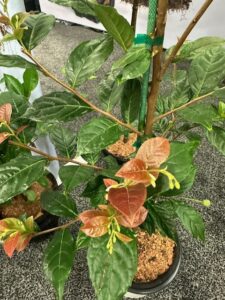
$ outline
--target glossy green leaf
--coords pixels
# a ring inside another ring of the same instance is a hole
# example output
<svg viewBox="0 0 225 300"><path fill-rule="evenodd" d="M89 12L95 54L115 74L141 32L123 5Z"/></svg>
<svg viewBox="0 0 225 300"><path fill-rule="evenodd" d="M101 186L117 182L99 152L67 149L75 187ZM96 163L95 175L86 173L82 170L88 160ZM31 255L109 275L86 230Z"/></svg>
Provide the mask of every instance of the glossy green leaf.
<svg viewBox="0 0 225 300"><path fill-rule="evenodd" d="M91 238L84 233L85 232L79 231L76 239L76 250L85 249L83 248L88 248L89 244L90 244Z"/></svg>
<svg viewBox="0 0 225 300"><path fill-rule="evenodd" d="M11 120L13 121L18 118L21 117L28 107L28 103L26 98L24 96L16 94L12 92L4 92L0 94L0 106L6 103L11 103L12 105L12 116Z"/></svg>
<svg viewBox="0 0 225 300"><path fill-rule="evenodd" d="M53 238L48 245L47 249L45 250L44 257L44 261L43 265L44 267L44 271L47 277L53 285L56 291L58 300L63 300L64 286L70 274L73 264L75 252L74 240L71 234L68 229L66 229L56 233Z"/></svg>
<svg viewBox="0 0 225 300"><path fill-rule="evenodd" d="M200 103L195 105L194 105L181 110L177 113L180 118L192 123L200 124L201 125L207 129L211 131L213 123L214 122L219 119L219 116L216 110L211 104Z"/></svg>
<svg viewBox="0 0 225 300"><path fill-rule="evenodd" d="M98 117L100 118L95 118L90 121L84 125L81 129L78 134L77 149L79 155L95 152L99 151L103 149L117 141L122 133L122 131L118 124L108 119L103 117Z"/></svg>
<svg viewBox="0 0 225 300"><path fill-rule="evenodd" d="M108 6L99 5L95 5L94 8L97 17L103 25L107 31L117 42L125 51L132 45L134 36L134 31L132 27L124 17L119 14L115 8Z"/></svg>
<svg viewBox="0 0 225 300"><path fill-rule="evenodd" d="M60 178L62 181L67 192L71 191L78 186L87 182L92 177L94 172L92 168L90 168L79 166L72 165L68 166L64 166L60 168L59 173Z"/></svg>
<svg viewBox="0 0 225 300"><path fill-rule="evenodd" d="M225 155L225 130L223 128L215 126L214 125L211 131L207 131L206 135L209 141L218 151L224 155Z"/></svg>
<svg viewBox="0 0 225 300"><path fill-rule="evenodd" d="M76 149L76 136L75 136L73 131L68 128L62 126L62 124L57 125L59 126L55 126L51 129L50 136L50 137L57 150L59 151L60 155L70 158L73 157L74 154Z"/></svg>
<svg viewBox="0 0 225 300"><path fill-rule="evenodd" d="M36 87L38 84L39 79L38 72L33 68L29 68L27 69L26 69L23 75L23 79L24 83L23 82L24 92L25 96L29 97L31 93Z"/></svg>
<svg viewBox="0 0 225 300"><path fill-rule="evenodd" d="M26 69L27 68L37 68L37 66L35 64L31 63L25 59L18 55L8 55L0 54L0 66L4 67L13 68L15 67L20 68Z"/></svg>
<svg viewBox="0 0 225 300"><path fill-rule="evenodd" d="M219 88L221 89L216 89L213 95L214 95L220 99L218 100L225 100L225 88Z"/></svg>
<svg viewBox="0 0 225 300"><path fill-rule="evenodd" d="M141 93L141 86L140 81L136 79L132 80L130 80L125 83L124 87L124 91L121 103L121 111L123 119L126 123L130 124L138 119L140 103Z"/></svg>
<svg viewBox="0 0 225 300"><path fill-rule="evenodd" d="M76 217L77 213L77 211L75 203L73 199L69 196L67 196L57 191L46 191L41 194L41 205L43 209L53 215L55 215L61 217L68 217L72 218Z"/></svg>
<svg viewBox="0 0 225 300"><path fill-rule="evenodd" d="M143 76L144 73L148 70L150 63L150 53L148 49L147 50L145 46L134 46L129 49L125 55L115 62L112 67L112 70L121 70L121 75L117 76L120 83L124 82L125 81Z"/></svg>
<svg viewBox="0 0 225 300"><path fill-rule="evenodd" d="M67 121L74 120L74 118L79 117L92 110L83 102L82 102L77 98L71 94L66 92L54 92L47 95L41 97L35 100L35 101L26 112L25 117L29 118L35 121L44 121L48 122L50 120Z"/></svg>
<svg viewBox="0 0 225 300"><path fill-rule="evenodd" d="M33 14L29 16L25 19L24 25L28 28L24 31L22 41L27 50L29 50L29 51L33 49L41 43L46 37L53 27L55 23L55 17L51 15L47 15L43 13L38 13L40 14Z"/></svg>
<svg viewBox="0 0 225 300"><path fill-rule="evenodd" d="M124 89L124 85L122 84L118 84L117 78L118 74L118 72L109 74L108 78L102 81L99 86L98 92L98 96L104 110L109 112L113 109L116 104L120 102L123 94Z"/></svg>
<svg viewBox="0 0 225 300"><path fill-rule="evenodd" d="M77 12L80 14L84 15L88 15L95 16L95 13L93 8L93 4L97 4L98 3L94 0L50 0L50 1L60 5L67 6L72 8Z"/></svg>
<svg viewBox="0 0 225 300"><path fill-rule="evenodd" d="M225 102L219 101L218 113L221 118L225 119Z"/></svg>
<svg viewBox="0 0 225 300"><path fill-rule="evenodd" d="M98 70L113 51L113 40L110 36L106 35L102 38L93 40L81 43L78 47L76 47L70 55L66 65L66 72L67 78L70 83L72 87L76 87L80 85L85 82L93 76L94 76L96 71Z"/></svg>
<svg viewBox="0 0 225 300"><path fill-rule="evenodd" d="M103 182L103 178L102 176L98 176L88 182L81 196L84 197L89 198L92 206L93 207L98 208L96 207L100 204L106 204L105 196L106 192L106 188Z"/></svg>
<svg viewBox="0 0 225 300"><path fill-rule="evenodd" d="M4 74L4 79L6 87L8 91L13 92L16 94L20 95L24 95L24 88L23 86L18 79L12 76L13 75Z"/></svg>
<svg viewBox="0 0 225 300"><path fill-rule="evenodd" d="M208 37L203 37L198 39L194 41L187 41L181 48L177 56L176 57L176 61L178 61L186 59L191 60L195 58L200 55L204 54L206 50L219 46L224 46L225 44L225 39L219 37L207 36Z"/></svg>
<svg viewBox="0 0 225 300"><path fill-rule="evenodd" d="M184 179L186 177L188 168L192 168L193 161L194 155L196 150L199 145L199 142L189 142L185 143L177 142L172 142L171 145L171 149L169 159L163 164L167 166L169 171L173 174L174 174L176 178L180 181Z"/></svg>
<svg viewBox="0 0 225 300"><path fill-rule="evenodd" d="M29 157L27 156L24 160L20 157L14 159L4 164L0 165L0 203L3 203L12 198L12 197L21 193L28 189L31 185L31 184L37 180L41 177L45 170L46 160L42 158L34 157Z"/></svg>
<svg viewBox="0 0 225 300"><path fill-rule="evenodd" d="M106 248L106 245L109 237L106 235L100 238L93 238L88 249L88 264L90 277L95 290L96 294L98 300L117 300L121 299L131 285L133 279L137 269L137 248L135 240L127 244L117 240L114 246L113 253L110 255Z"/></svg>
<svg viewBox="0 0 225 300"><path fill-rule="evenodd" d="M189 80L190 86L193 92L195 97L203 95L216 89L221 82L225 77L225 48L219 47L209 49L192 61L189 71Z"/></svg>
<svg viewBox="0 0 225 300"><path fill-rule="evenodd" d="M204 222L200 214L192 207L183 202L179 201L172 201L174 206L175 206L175 212L180 221L186 230L192 234L194 238L199 238L197 239L204 240L205 238L205 227Z"/></svg>
<svg viewBox="0 0 225 300"><path fill-rule="evenodd" d="M145 205L149 212L147 216L146 220L142 226L145 229L150 233L148 234L156 233L154 232L159 231L162 235L167 236L176 241L177 239L177 234L174 219L174 211L170 209L169 208L166 204L167 201L156 203L148 201Z"/></svg>

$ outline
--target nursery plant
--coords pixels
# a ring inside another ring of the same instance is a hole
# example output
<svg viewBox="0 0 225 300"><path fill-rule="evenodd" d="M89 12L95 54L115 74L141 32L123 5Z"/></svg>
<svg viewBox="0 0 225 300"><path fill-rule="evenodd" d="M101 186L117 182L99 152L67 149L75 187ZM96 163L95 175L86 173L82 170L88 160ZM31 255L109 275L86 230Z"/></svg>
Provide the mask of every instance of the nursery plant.
<svg viewBox="0 0 225 300"><path fill-rule="evenodd" d="M18 13L10 18L7 11L7 0L3 0L1 11L2 50L6 41L17 40L21 47L24 56L0 54L0 66L25 69L23 83L6 73L1 81L7 91L0 93L0 205L7 205L16 196L24 193L28 196L31 185L41 180L49 163L54 160L62 162L59 173L62 184L60 191L46 190L41 195L42 209L53 215L69 218L62 225L40 232L34 217L23 215L18 218L5 218L0 221L0 237L6 254L11 257L14 252L24 250L30 240L50 232L56 232L44 252L44 272L55 288L58 299L63 299L64 286L69 276L77 251L86 247L90 277L98 299L121 299L131 285L137 269L137 226L151 234L157 232L177 241L176 221L180 221L184 228L200 241L206 239L203 218L182 194L192 188L198 167L194 164L194 156L204 136L221 154L225 156L225 132L224 128L225 112L225 90L223 83L225 76L225 40L217 37L204 37L194 41L186 41L188 35L212 2L207 0L174 47L163 53L163 39L168 8L168 0L149 1L149 18L147 34L135 35L135 21L130 25L113 7L101 5L94 0L54 0L53 2L71 7L78 13L93 16L102 23L106 31L100 38L83 42L72 51L64 68L65 82L58 78L33 56L32 51L46 36L54 26L54 17L39 13ZM102 151L119 140L122 134L127 139L130 133L135 133L137 138L134 144L135 151L128 157L128 161L121 166L113 156L102 157ZM90 80L96 80L97 72L111 55L115 46L121 48L120 57L114 62L105 77L96 87L98 101L92 101L93 94L84 95L79 88ZM38 81L38 71L58 83L65 91L52 91L29 104L29 98ZM37 138L48 133L58 151L58 156L54 157L36 148L34 143ZM79 186L83 186L82 196L90 199L90 210L78 211L70 193ZM62 124L95 112L76 134ZM81 226L79 232L75 237L69 229L75 222ZM191 199L201 205L210 207L210 200ZM120 107L120 114L114 114L114 107ZM170 86L163 93L160 87ZM80 155L86 161L81 164Z"/></svg>

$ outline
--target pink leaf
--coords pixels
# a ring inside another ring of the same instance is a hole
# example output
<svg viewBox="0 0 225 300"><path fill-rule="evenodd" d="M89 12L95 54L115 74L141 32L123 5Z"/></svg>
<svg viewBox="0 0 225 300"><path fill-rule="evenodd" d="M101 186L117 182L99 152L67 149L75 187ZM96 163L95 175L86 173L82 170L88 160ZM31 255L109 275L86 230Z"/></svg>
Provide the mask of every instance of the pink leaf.
<svg viewBox="0 0 225 300"><path fill-rule="evenodd" d="M1 133L0 134L0 144L6 140L10 135L11 134L7 132L3 132Z"/></svg>
<svg viewBox="0 0 225 300"><path fill-rule="evenodd" d="M9 125L10 121L12 112L12 105L9 103L5 103L7 104L2 104L4 105L0 106L0 122L4 122L4 121L8 123Z"/></svg>
<svg viewBox="0 0 225 300"><path fill-rule="evenodd" d="M130 220L127 216L121 215L120 214L117 218L118 223L123 226L129 228L133 228L137 227L142 224L145 220L147 216L148 212L148 211L143 205L136 213L134 219L132 220Z"/></svg>
<svg viewBox="0 0 225 300"><path fill-rule="evenodd" d="M123 215L124 215L129 218L130 222L133 223L137 212L144 203L146 199L147 194L145 185L141 183L135 185L126 187L118 188L111 188L108 195L109 201L114 208Z"/></svg>
<svg viewBox="0 0 225 300"><path fill-rule="evenodd" d="M106 179L103 179L103 181L106 187L109 187L113 185L117 185L119 183L116 181L108 178L104 178Z"/></svg>
<svg viewBox="0 0 225 300"><path fill-rule="evenodd" d="M150 177L147 171L145 162L142 160L136 158L134 159L133 159L124 164L120 170L116 173L116 176L132 180L136 182L140 182L142 183L149 184L150 182Z"/></svg>
<svg viewBox="0 0 225 300"><path fill-rule="evenodd" d="M146 164L148 169L153 168L158 168L161 164L167 160L170 153L170 145L168 140L162 137L155 137L157 138L152 138L144 142L137 152L136 158L143 160Z"/></svg>
<svg viewBox="0 0 225 300"><path fill-rule="evenodd" d="M20 233L18 232L14 235L9 237L4 241L3 248L6 254L11 258L13 254L16 249L20 236Z"/></svg>
<svg viewBox="0 0 225 300"><path fill-rule="evenodd" d="M83 232L88 236L93 237L99 237L107 233L108 231L109 218L105 216L98 216L94 217L84 224L80 229Z"/></svg>
<svg viewBox="0 0 225 300"><path fill-rule="evenodd" d="M97 210L89 210L85 211L79 215L79 219L83 222L82 223L86 224L88 222L93 218L99 216L108 216L108 212L105 210L99 210L95 209Z"/></svg>

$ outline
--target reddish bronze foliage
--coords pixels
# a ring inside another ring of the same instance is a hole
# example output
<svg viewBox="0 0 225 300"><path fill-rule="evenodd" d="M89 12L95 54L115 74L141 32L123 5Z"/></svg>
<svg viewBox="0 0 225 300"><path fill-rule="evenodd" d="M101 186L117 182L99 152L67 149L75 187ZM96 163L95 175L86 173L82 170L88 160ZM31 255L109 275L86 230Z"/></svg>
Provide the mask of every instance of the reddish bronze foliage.
<svg viewBox="0 0 225 300"><path fill-rule="evenodd" d="M29 243L32 237L32 234L28 234L24 235L18 232L14 235L9 237L4 241L3 246L5 253L11 258L15 250L16 250L19 252L24 250Z"/></svg>
<svg viewBox="0 0 225 300"><path fill-rule="evenodd" d="M8 132L4 132L0 133L0 144L7 139L10 135Z"/></svg>
<svg viewBox="0 0 225 300"><path fill-rule="evenodd" d="M133 224L137 212L144 203L147 195L146 188L144 184L140 183L138 184L126 187L118 188L111 188L109 191L108 198L111 205L120 213L128 218L130 223Z"/></svg>
<svg viewBox="0 0 225 300"><path fill-rule="evenodd" d="M136 213L134 217L133 221L131 220L127 217L123 215L118 216L117 219L119 224L125 227L130 228L135 228L137 227L144 222L147 216L148 212L148 210L143 206L141 206L139 210Z"/></svg>
<svg viewBox="0 0 225 300"><path fill-rule="evenodd" d="M82 231L87 235L91 237L99 237L107 233L108 231L109 218L106 216L99 215L91 218L85 223L84 224L80 229Z"/></svg>
<svg viewBox="0 0 225 300"><path fill-rule="evenodd" d="M145 162L142 160L136 158L134 159L133 159L124 164L120 170L116 173L116 176L135 181L135 182L149 184L150 182L150 177L147 170Z"/></svg>
<svg viewBox="0 0 225 300"><path fill-rule="evenodd" d="M110 186L118 184L118 182L114 180L108 178L104 178L106 179L103 179L103 181L106 187L110 187Z"/></svg>
<svg viewBox="0 0 225 300"><path fill-rule="evenodd" d="M93 218L99 216L108 216L108 211L106 210L88 210L86 211L85 211L79 215L79 219L83 222L82 223L86 224L88 222Z"/></svg>
<svg viewBox="0 0 225 300"><path fill-rule="evenodd" d="M136 158L143 160L146 164L148 169L152 169L157 168L164 162L167 160L170 153L170 145L168 140L162 137L156 137L145 141L139 149L137 153Z"/></svg>
<svg viewBox="0 0 225 300"><path fill-rule="evenodd" d="M10 122L12 111L12 105L9 103L5 103L7 104L2 104L4 105L0 106L0 122L6 122L8 125Z"/></svg>

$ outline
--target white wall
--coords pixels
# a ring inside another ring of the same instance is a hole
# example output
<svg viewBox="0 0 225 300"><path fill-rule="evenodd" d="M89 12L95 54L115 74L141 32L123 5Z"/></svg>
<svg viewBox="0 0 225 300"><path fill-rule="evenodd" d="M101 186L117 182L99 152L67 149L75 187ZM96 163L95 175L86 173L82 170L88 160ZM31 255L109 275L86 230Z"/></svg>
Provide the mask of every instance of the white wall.
<svg viewBox="0 0 225 300"><path fill-rule="evenodd" d="M206 35L211 36L216 36L225 37L225 0L214 0L208 10L197 25L191 34L189 39L195 39ZM189 10L185 12L169 12L165 38L165 47L169 47L176 43L177 39L181 35L185 28L205 1L206 0L193 0ZM49 14L54 14L56 18L79 24L98 29L104 29L101 25L80 17L76 16L73 10L69 8L63 7L53 3L47 0L40 0L41 10ZM139 9L138 18L137 33L145 33L146 29L147 19L147 10L144 6ZM131 5L121 1L117 0L115 2L115 6L122 15L130 22L131 16Z"/></svg>

